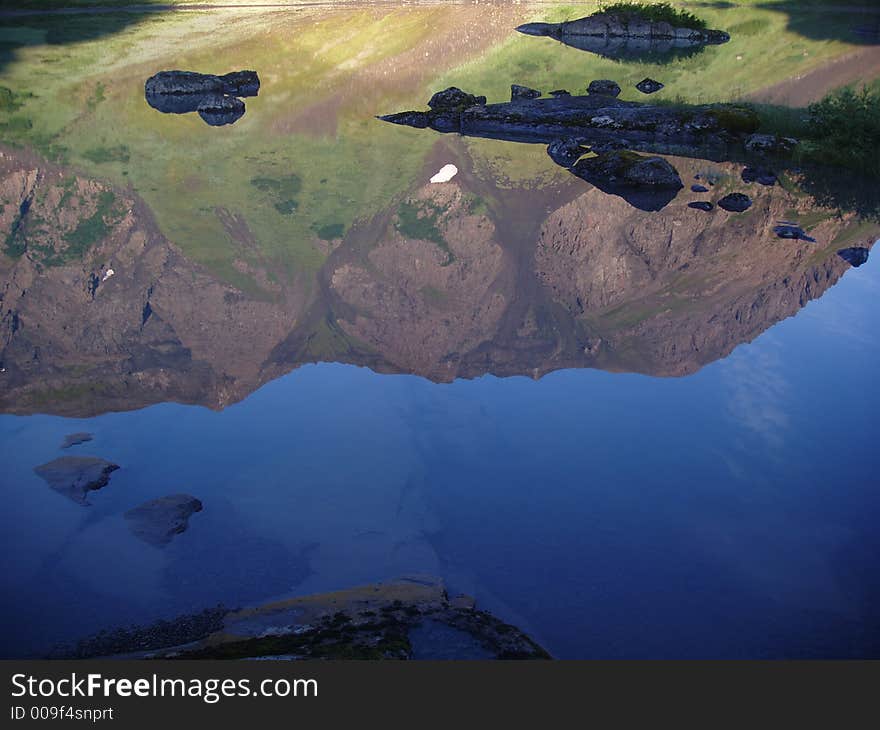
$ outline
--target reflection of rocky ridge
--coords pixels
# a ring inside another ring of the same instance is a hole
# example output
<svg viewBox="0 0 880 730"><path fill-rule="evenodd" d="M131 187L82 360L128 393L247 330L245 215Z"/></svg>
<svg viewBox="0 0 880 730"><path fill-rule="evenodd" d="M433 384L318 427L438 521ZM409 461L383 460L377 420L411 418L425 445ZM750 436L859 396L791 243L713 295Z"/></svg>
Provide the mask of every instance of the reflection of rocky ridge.
<svg viewBox="0 0 880 730"><path fill-rule="evenodd" d="M440 381L485 374L538 376L559 368L587 367L681 376L721 357L823 293L851 266L837 251L872 243L867 230L849 234L853 221L807 207L805 200L780 188L740 182L740 166L673 159L684 181L697 175L716 184L707 194L684 192L660 212L643 212L574 178L545 189L501 189L475 174L464 145L443 139L425 179L452 158L461 171L451 183L418 186L380 214L353 227L328 258L315 286L273 280L258 261L242 267L263 291L252 295L222 282L189 261L158 232L137 196L71 175L20 154L3 153L0 224L7 235L0 260L0 410L88 415L169 400L223 407L304 362L335 361L366 365L380 372L410 372ZM720 199L731 187L748 191L755 204L744 214L692 210L688 201ZM794 218L817 242L778 239L774 227ZM232 226L235 212L222 211Z"/></svg>
<svg viewBox="0 0 880 730"><path fill-rule="evenodd" d="M221 407L246 395L261 383L261 364L272 347L295 325L304 297L291 289L277 295L274 301L246 293L220 282L186 259L157 230L146 207L135 196L65 172L18 153L4 152L0 162L0 198L10 201L0 213L0 226L8 235L0 259L0 385L0 409L13 412L50 412L84 415L172 400Z"/></svg>

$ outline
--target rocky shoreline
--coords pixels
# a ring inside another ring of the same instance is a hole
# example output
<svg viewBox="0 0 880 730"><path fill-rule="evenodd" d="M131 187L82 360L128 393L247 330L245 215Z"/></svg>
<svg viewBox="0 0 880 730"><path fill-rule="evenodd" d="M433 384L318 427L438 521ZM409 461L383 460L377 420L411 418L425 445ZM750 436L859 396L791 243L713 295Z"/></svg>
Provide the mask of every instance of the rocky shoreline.
<svg viewBox="0 0 880 730"><path fill-rule="evenodd" d="M551 659L550 655L523 631L476 607L474 599L463 595L450 597L441 579L428 576L406 576L390 582L281 601L241 610L228 610L222 606L144 627L102 632L56 654L56 658L85 658L99 656L106 658L205 659L380 659L403 660L425 658L471 659Z"/></svg>

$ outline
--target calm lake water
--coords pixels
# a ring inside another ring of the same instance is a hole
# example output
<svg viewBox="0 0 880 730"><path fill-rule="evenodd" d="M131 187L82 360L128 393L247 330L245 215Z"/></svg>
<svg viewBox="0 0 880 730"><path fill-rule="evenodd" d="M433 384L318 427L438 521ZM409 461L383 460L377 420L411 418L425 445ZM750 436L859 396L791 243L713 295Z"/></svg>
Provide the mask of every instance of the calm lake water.
<svg viewBox="0 0 880 730"><path fill-rule="evenodd" d="M2 533L0 655L37 655L103 629L150 622L217 605L241 606L418 574L437 575L562 658L880 657L878 393L872 382L880 362L880 264L872 258L856 268L839 251L870 248L879 237L873 182L786 171L772 187L742 180L743 162L670 156L686 187L659 211L644 211L575 177L551 161L542 145L450 135L382 123L375 115L424 108L432 93L452 85L505 102L512 83L582 93L590 79L616 79L626 100L647 100L632 85L649 75L667 84L658 97L696 103L745 99L802 106L841 84L880 79L876 13L787 7L699 8L711 27L730 31L731 42L682 53L616 59L514 31L521 22L578 18L596 6L485 4L447 7L394 4L214 12L0 17L0 475ZM145 79L170 68L215 73L255 69L262 85L235 123L212 127L196 114L162 114L144 101ZM181 492L205 505L164 548L137 539L123 514L148 500ZM62 456L97 456L121 466L85 506L52 489L33 469ZM686 205L739 191L755 201L747 213L703 212ZM785 220L800 225L813 241L778 238L773 228ZM65 435L89 431L94 440L63 450ZM447 183L428 180L448 163L458 171Z"/></svg>

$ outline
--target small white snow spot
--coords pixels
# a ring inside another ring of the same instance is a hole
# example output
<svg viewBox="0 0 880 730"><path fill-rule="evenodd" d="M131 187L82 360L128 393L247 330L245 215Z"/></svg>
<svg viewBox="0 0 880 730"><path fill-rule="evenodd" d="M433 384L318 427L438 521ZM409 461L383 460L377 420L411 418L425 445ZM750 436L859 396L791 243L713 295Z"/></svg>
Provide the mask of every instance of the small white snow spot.
<svg viewBox="0 0 880 730"><path fill-rule="evenodd" d="M114 269L110 268L109 268L104 274L101 281L104 282L108 280L110 278L115 275L115 273Z"/></svg>
<svg viewBox="0 0 880 730"><path fill-rule="evenodd" d="M434 176L430 178L430 183L444 183L450 181L458 172L458 168L452 164L445 164Z"/></svg>

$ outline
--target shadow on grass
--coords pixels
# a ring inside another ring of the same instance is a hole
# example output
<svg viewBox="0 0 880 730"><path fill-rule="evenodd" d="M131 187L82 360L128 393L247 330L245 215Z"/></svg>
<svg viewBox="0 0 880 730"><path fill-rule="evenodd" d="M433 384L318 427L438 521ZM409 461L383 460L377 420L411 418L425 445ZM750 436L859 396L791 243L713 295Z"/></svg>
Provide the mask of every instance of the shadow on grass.
<svg viewBox="0 0 880 730"><path fill-rule="evenodd" d="M110 37L137 25L162 12L157 10L143 13L127 12L117 12L96 14L52 15L36 15L16 17L0 17L0 74L6 66L14 61L18 52L24 48L46 45L55 46L71 45Z"/></svg>

